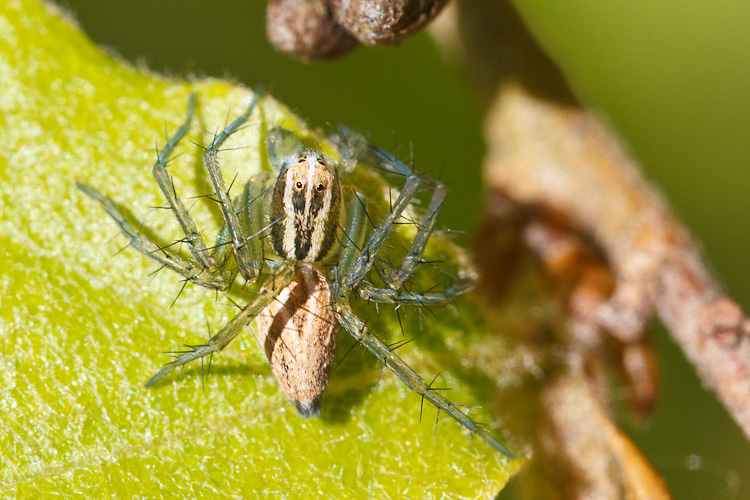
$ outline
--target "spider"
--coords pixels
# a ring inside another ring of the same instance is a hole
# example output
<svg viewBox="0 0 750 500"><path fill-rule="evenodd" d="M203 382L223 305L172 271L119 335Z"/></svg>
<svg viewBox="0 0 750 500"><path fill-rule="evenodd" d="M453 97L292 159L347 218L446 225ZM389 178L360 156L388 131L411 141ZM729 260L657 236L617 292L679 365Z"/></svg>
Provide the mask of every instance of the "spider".
<svg viewBox="0 0 750 500"><path fill-rule="evenodd" d="M181 275L185 280L210 289L226 291L238 275L258 289L257 296L208 341L180 353L145 384L150 387L178 367L221 351L256 318L260 339L279 384L303 417L317 416L333 359L338 324L414 391L509 458L514 456L497 439L429 385L387 345L374 335L349 306L352 294L376 304L444 305L473 286L473 278L459 278L442 292L417 294L403 287L415 274L446 195L444 184L416 172L388 152L365 144L363 137L348 130L338 139L340 161L336 163L315 149L308 149L292 131L276 127L266 134L266 146L273 171L252 176L238 197L231 199L216 157L223 143L249 119L261 95L257 91L244 113L222 131L205 150L202 157L224 220L214 246L210 248L176 191L167 170L168 161L178 143L188 132L195 110L195 95L191 95L185 120L157 157L152 172L183 233L192 259L187 259L147 239L128 222L113 200L91 187L78 182L78 189L101 204L136 250ZM362 158L390 173L404 177L405 183L382 221L370 229L364 196L355 187L344 183ZM372 267L390 234L419 190L431 190L431 199L403 261L389 273ZM369 272L378 272L386 286L378 288L366 280ZM327 275L321 270L330 267Z"/></svg>

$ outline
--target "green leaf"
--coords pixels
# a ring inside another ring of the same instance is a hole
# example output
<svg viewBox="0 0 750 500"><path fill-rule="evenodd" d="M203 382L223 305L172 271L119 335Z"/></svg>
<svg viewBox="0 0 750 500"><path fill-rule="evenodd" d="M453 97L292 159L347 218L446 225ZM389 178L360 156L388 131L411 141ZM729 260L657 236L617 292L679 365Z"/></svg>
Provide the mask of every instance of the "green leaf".
<svg viewBox="0 0 750 500"><path fill-rule="evenodd" d="M130 67L99 50L51 7L29 0L10 0L0 5L0 177L3 187L0 199L0 329L3 345L2 375L5 389L0 397L0 488L19 497L173 497L390 497L493 497L518 467L479 439L470 439L455 422L441 418L433 438L436 411L426 407L420 424L420 400L388 372L374 390L381 368L358 346L343 360L353 341L340 331L337 364L318 419L301 419L278 388L265 358L249 333L215 358L204 388L198 363L149 390L144 382L168 359L162 352L201 342L228 321L234 310L221 295L188 285L171 307L182 286L178 276L167 271L151 276L158 266L129 247L118 253L127 243L100 207L75 188L76 181L86 182L118 201L133 221L145 220L146 233L165 245L180 236L168 211L151 209L163 203L149 169L156 151L182 121L190 92L198 92L197 120L189 139L201 145L249 102L250 91L221 80L175 81ZM425 315L423 326L416 310L401 311L405 331L419 341L399 351L426 379L441 371L437 384L451 387L450 399L461 404L488 404L495 392L493 381L466 363L482 349L487 327L470 300L459 302L460 316L450 309ZM312 141L322 140L273 98L263 98L247 127L220 157L228 180L237 173L237 186L267 164L261 137L269 127L284 124ZM210 192L198 148L188 141L178 147L180 157L169 167L182 198ZM360 304L357 310L377 334L390 341L403 339L395 310ZM220 217L215 206L200 199L191 212L206 235L215 235ZM368 187L383 208L388 202L379 180ZM455 257L449 243L437 242L430 253ZM250 300L251 292L237 286L229 293L233 301ZM492 422L490 408L469 410L475 420Z"/></svg>

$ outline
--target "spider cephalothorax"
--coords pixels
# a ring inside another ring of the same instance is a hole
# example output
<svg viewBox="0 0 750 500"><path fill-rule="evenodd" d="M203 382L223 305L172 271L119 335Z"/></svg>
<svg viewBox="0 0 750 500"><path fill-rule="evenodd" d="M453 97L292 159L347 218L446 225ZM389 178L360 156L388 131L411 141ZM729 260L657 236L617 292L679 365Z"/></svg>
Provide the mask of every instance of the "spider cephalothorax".
<svg viewBox="0 0 750 500"><path fill-rule="evenodd" d="M146 385L153 385L179 366L223 350L256 317L260 340L279 384L303 417L317 416L332 364L337 328L341 326L413 390L505 455L512 456L493 436L432 388L371 331L354 313L349 303L353 296L378 304L443 305L472 286L473 276L461 277L443 291L418 294L406 288L422 262L422 256L447 193L443 184L417 172L386 152L365 144L361 136L346 131L338 141L340 161L335 162L318 151L306 148L295 134L283 128L271 128L265 139L273 174L261 173L251 177L238 197L231 199L216 158L222 144L250 118L258 98L257 93L246 111L215 138L202 157L214 190L212 197L221 207L223 226L210 250L178 195L165 166L178 142L186 135L194 112L194 97L190 99L187 119L161 152L153 168L154 176L185 236L184 240L192 257L188 259L162 248L134 229L113 201L89 186L79 184L79 188L104 206L134 248L197 285L216 290L227 290L239 273L249 285L256 287L258 295L205 344L190 347L152 377ZM360 159L405 179L404 185L381 221L375 224L364 209L368 201L356 186L345 184ZM400 265L389 264L392 269L373 271L373 266L393 230L421 188L432 193L424 215L416 223L416 233ZM368 278L372 271L385 286L372 285L379 280Z"/></svg>
<svg viewBox="0 0 750 500"><path fill-rule="evenodd" d="M278 219L282 222L271 227L271 237L274 249L279 256L287 259L308 262L316 262L323 261L331 251L336 241L336 233L339 229L339 217L341 210L341 189L336 168L329 166L328 161L322 154L307 151L288 158L282 165L275 182L272 201L272 219Z"/></svg>

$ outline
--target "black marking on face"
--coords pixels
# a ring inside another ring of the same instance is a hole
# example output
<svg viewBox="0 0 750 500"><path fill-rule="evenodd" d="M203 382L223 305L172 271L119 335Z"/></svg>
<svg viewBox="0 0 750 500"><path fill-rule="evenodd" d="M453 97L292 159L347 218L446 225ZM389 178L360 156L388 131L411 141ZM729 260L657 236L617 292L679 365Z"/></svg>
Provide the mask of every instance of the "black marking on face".
<svg viewBox="0 0 750 500"><path fill-rule="evenodd" d="M283 222L274 226L272 233L274 250L281 256L291 260L311 262L323 260L330 251L333 245L340 209L341 192L337 172L327 166L323 158L313 153L299 156L280 171L273 194L272 209L274 219L282 217Z"/></svg>
<svg viewBox="0 0 750 500"><path fill-rule="evenodd" d="M325 221L323 230L324 232L324 237L317 256L315 260L323 260L329 253L336 239L336 233L338 230L341 202L341 188L339 182L338 174L335 172L333 183L328 189L331 195L331 200L330 209Z"/></svg>

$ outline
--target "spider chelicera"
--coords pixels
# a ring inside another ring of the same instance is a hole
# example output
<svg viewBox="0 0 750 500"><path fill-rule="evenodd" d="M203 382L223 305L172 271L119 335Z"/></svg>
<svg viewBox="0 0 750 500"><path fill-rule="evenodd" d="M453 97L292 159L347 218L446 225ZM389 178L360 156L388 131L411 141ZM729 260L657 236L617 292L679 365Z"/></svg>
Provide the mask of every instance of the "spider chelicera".
<svg viewBox="0 0 750 500"><path fill-rule="evenodd" d="M347 131L338 141L340 161L336 163L318 151L305 147L293 131L273 127L265 136L268 155L273 171L252 176L237 199L231 199L216 157L223 143L249 119L259 99L257 92L244 113L216 136L202 157L224 220L215 245L210 249L180 198L167 171L167 163L177 144L187 134L195 110L195 97L190 97L186 120L161 151L153 167L154 176L180 226L192 259L186 259L146 238L130 224L112 200L91 187L78 183L78 188L103 206L135 249L197 285L216 290L227 290L239 273L247 283L258 286L258 295L205 344L190 347L156 373L145 385L152 386L177 367L223 350L256 317L260 339L279 384L304 418L317 415L332 363L336 333L339 324L410 388L509 458L513 455L488 432L430 386L386 344L376 337L354 313L349 301L353 293L367 301L381 304L446 305L455 295L465 292L474 283L472 278L459 278L442 292L414 293L404 287L416 273L447 192L443 184L415 171L395 157L377 147L367 146L361 136ZM370 229L365 197L346 181L361 159L380 166L384 171L402 176L406 181L384 218ZM420 189L431 190L431 199L403 261L389 272L372 269L380 251ZM386 286L376 287L367 280L368 273L377 272ZM327 276L320 270L330 266Z"/></svg>

